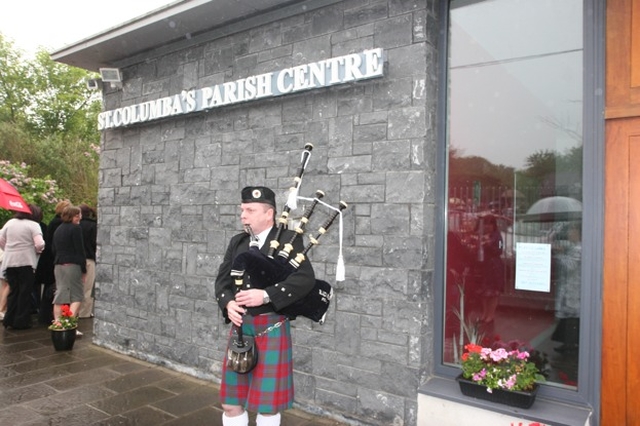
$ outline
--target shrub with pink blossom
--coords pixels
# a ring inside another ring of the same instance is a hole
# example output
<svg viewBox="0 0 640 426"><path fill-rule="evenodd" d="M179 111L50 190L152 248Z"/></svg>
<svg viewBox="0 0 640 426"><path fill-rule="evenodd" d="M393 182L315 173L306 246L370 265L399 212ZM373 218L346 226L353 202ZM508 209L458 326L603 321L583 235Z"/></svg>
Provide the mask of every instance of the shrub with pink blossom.
<svg viewBox="0 0 640 426"><path fill-rule="evenodd" d="M0 160L0 177L6 180L16 188L27 203L31 203L37 205L42 208L44 218L53 218L55 206L62 197L59 189L55 180L48 178L34 178L29 175L29 167L26 163L14 164L5 160ZM4 209L0 209L0 225L10 218L13 213Z"/></svg>

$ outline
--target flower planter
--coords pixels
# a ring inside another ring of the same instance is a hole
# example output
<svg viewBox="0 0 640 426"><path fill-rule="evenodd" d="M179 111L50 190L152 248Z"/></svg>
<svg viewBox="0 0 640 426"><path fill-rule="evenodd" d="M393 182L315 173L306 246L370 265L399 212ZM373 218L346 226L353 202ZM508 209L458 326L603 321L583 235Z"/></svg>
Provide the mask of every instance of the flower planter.
<svg viewBox="0 0 640 426"><path fill-rule="evenodd" d="M511 391L503 389L493 389L492 392L488 392L486 387L478 384L471 380L466 379L460 374L456 379L459 384L461 392L466 396L515 407L527 409L531 407L535 400L539 386L536 384L531 392L520 391Z"/></svg>
<svg viewBox="0 0 640 426"><path fill-rule="evenodd" d="M56 351L64 351L73 349L74 344L76 339L76 328L71 329L59 330L51 330L51 337L54 347Z"/></svg>

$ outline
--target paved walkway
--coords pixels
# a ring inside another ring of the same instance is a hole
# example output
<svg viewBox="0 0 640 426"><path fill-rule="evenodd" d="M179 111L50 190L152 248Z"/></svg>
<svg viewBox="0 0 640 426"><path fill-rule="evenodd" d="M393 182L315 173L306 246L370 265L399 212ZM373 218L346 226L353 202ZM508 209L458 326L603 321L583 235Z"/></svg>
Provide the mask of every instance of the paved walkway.
<svg viewBox="0 0 640 426"><path fill-rule="evenodd" d="M109 426L114 425L157 426L161 425L214 426L222 425L217 385L212 383L113 352L92 344L92 319L82 319L79 328L85 335L77 340L72 351L55 352L46 326L37 326L28 330L13 330L0 328L0 426ZM314 416L293 408L282 415L282 426L339 426L344 424L331 419Z"/></svg>

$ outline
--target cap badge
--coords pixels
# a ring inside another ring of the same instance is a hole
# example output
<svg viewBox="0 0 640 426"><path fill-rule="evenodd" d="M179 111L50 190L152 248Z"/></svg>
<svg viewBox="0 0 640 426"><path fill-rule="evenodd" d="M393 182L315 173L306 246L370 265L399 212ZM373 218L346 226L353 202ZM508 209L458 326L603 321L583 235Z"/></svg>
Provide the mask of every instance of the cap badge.
<svg viewBox="0 0 640 426"><path fill-rule="evenodd" d="M253 198L257 199L261 198L262 195L260 190L256 189L255 188L252 192L252 194Z"/></svg>

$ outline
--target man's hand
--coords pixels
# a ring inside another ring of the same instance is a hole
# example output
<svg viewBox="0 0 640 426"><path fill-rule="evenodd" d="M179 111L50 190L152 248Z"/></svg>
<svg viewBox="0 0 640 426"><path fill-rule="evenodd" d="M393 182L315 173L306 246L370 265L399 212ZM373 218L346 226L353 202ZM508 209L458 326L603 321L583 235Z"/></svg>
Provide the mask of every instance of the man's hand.
<svg viewBox="0 0 640 426"><path fill-rule="evenodd" d="M249 290L243 290L238 292L235 297L235 301L240 305L248 307L255 307L263 305L264 295L264 290L260 289L251 289Z"/></svg>
<svg viewBox="0 0 640 426"><path fill-rule="evenodd" d="M227 315L230 321L235 325L239 327L242 325L242 316L245 314L246 310L235 301L231 300L226 307L227 311Z"/></svg>

